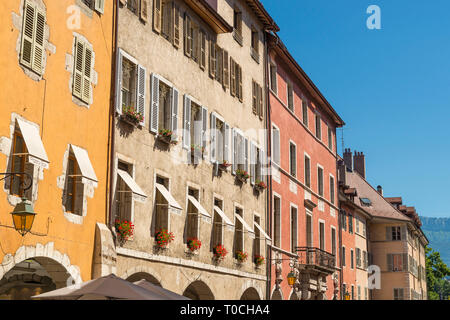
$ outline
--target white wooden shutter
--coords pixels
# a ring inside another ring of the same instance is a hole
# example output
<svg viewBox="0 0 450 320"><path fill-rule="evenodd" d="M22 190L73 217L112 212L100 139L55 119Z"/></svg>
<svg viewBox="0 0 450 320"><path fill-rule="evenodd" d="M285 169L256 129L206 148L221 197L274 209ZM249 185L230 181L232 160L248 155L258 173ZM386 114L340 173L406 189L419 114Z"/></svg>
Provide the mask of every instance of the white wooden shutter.
<svg viewBox="0 0 450 320"><path fill-rule="evenodd" d="M179 135L177 134L178 128L178 109L179 91L174 87L172 87L171 92L171 112L172 116L171 127L172 132L177 136Z"/></svg>
<svg viewBox="0 0 450 320"><path fill-rule="evenodd" d="M262 182L264 179L263 174L266 167L265 154L263 150L261 148L259 151L259 165L257 169L259 171L258 174L258 175Z"/></svg>
<svg viewBox="0 0 450 320"><path fill-rule="evenodd" d="M216 115L213 113L211 113L211 121L210 125L211 131L210 151L211 161L212 163L216 162L216 144L217 146L216 139L217 141Z"/></svg>
<svg viewBox="0 0 450 320"><path fill-rule="evenodd" d="M104 12L104 0L95 0L95 10L100 13L103 14Z"/></svg>
<svg viewBox="0 0 450 320"><path fill-rule="evenodd" d="M224 125L224 145L223 156L223 160L230 162L230 127L226 122Z"/></svg>
<svg viewBox="0 0 450 320"><path fill-rule="evenodd" d="M189 151L191 142L190 139L190 135L191 125L190 121L191 109L191 100L189 96L185 94L184 99L184 113L183 117L184 121L183 122L184 126L183 131L183 148L188 149Z"/></svg>
<svg viewBox="0 0 450 320"><path fill-rule="evenodd" d="M152 73L151 82L151 104L150 111L151 109L150 124L150 131L156 133L158 133L159 121L159 79L157 75L153 74Z"/></svg>
<svg viewBox="0 0 450 320"><path fill-rule="evenodd" d="M202 142L201 144L205 151L206 149L207 140L206 138L207 122L207 118L208 110L206 107L202 107L202 111L201 109L202 115L202 131L201 136Z"/></svg>
<svg viewBox="0 0 450 320"><path fill-rule="evenodd" d="M74 66L74 70L73 91L73 95L81 99L82 99L83 93L83 62L84 44L77 39L76 37L75 42L75 47Z"/></svg>
<svg viewBox="0 0 450 320"><path fill-rule="evenodd" d="M236 163L238 161L237 154L237 143L236 139L237 135L235 130L233 127L231 134L232 132L231 139L231 145L232 161L231 159L232 165L232 174L235 174L237 166Z"/></svg>
<svg viewBox="0 0 450 320"><path fill-rule="evenodd" d="M25 3L23 24L22 25L22 32L21 55L21 63L26 66L30 68L32 67L33 54L33 50L35 17L35 7L26 1Z"/></svg>
<svg viewBox="0 0 450 320"><path fill-rule="evenodd" d="M202 146L202 141L203 121L203 115L204 115L202 106L198 111L200 114L200 119L196 121L194 119L194 123L192 125L194 128L194 140L193 144L195 144L195 146ZM192 104L191 107L192 109Z"/></svg>
<svg viewBox="0 0 450 320"><path fill-rule="evenodd" d="M143 119L140 124L145 126L145 108L146 100L145 102L146 96L146 70L143 66L139 65L138 67L136 93L137 100L136 107L136 111L142 114L143 118Z"/></svg>
<svg viewBox="0 0 450 320"><path fill-rule="evenodd" d="M45 51L44 44L45 26L46 20L45 13L37 9L35 23L35 35L34 40L33 57L33 61L32 70L39 74L42 74L43 64L43 58Z"/></svg>
<svg viewBox="0 0 450 320"><path fill-rule="evenodd" d="M123 57L121 52L118 48L117 50L116 69L116 86L115 90L116 98L115 102L116 106L116 111L118 114L122 114L122 65Z"/></svg>
<svg viewBox="0 0 450 320"><path fill-rule="evenodd" d="M257 153L256 146L251 140L250 143L250 181L252 185L255 183L256 171L256 159Z"/></svg>
<svg viewBox="0 0 450 320"><path fill-rule="evenodd" d="M83 89L82 100L87 103L89 104L91 98L92 90L91 86L92 66L92 61L93 51L91 47L85 43L84 47L83 66L84 73L83 71Z"/></svg>

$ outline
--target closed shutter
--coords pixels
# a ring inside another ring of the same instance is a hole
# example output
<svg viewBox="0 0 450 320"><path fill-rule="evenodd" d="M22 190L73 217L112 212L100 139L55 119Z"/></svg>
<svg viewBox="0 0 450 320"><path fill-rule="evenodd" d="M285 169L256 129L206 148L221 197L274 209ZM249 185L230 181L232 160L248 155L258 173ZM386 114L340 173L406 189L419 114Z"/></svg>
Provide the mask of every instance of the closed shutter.
<svg viewBox="0 0 450 320"><path fill-rule="evenodd" d="M257 85L255 81L252 81L252 110L254 114L257 114L258 110L257 111L258 105L258 96Z"/></svg>
<svg viewBox="0 0 450 320"><path fill-rule="evenodd" d="M233 59L234 58L230 58L230 94L234 97L236 94L236 82L235 63Z"/></svg>
<svg viewBox="0 0 450 320"><path fill-rule="evenodd" d="M259 165L257 168L257 174L262 182L264 180L263 173L264 173L263 168L267 167L266 166L266 162L265 153L261 148L259 151Z"/></svg>
<svg viewBox="0 0 450 320"><path fill-rule="evenodd" d="M215 63L213 59L215 45L212 37L210 37L209 42L209 73L210 77L214 79L215 75L214 68L215 70Z"/></svg>
<svg viewBox="0 0 450 320"><path fill-rule="evenodd" d="M194 123L190 125L193 126L194 132L194 139L193 144L198 147L202 146L202 142L203 120L203 115L204 115L202 106L199 110L198 110L200 118L199 120L194 120ZM191 107L192 109L192 104Z"/></svg>
<svg viewBox="0 0 450 320"><path fill-rule="evenodd" d="M191 57L192 51L192 40L191 25L191 21L190 17L186 14L185 14L184 33L184 45L185 55L189 57Z"/></svg>
<svg viewBox="0 0 450 320"><path fill-rule="evenodd" d="M216 162L216 158L217 152L216 148L217 142L217 134L216 119L216 115L213 113L211 113L211 121L210 125L211 129L211 138L210 145L211 161L212 163Z"/></svg>
<svg viewBox="0 0 450 320"><path fill-rule="evenodd" d="M390 227L386 227L386 241L392 241L392 228Z"/></svg>
<svg viewBox="0 0 450 320"><path fill-rule="evenodd" d="M22 33L21 56L21 63L26 66L30 68L32 67L33 51L34 36L35 14L35 7L26 1L25 3L23 24L22 27Z"/></svg>
<svg viewBox="0 0 450 320"><path fill-rule="evenodd" d="M274 128L273 129L273 137L272 141L273 147L273 162L278 165L280 165L280 133L278 129Z"/></svg>
<svg viewBox="0 0 450 320"><path fill-rule="evenodd" d="M190 136L191 124L190 120L191 112L191 100L189 96L185 94L184 99L184 107L183 124L184 128L183 129L183 148L188 149L189 151L191 142L190 140L191 134Z"/></svg>
<svg viewBox="0 0 450 320"><path fill-rule="evenodd" d="M387 254L387 271L393 271L393 258L392 254Z"/></svg>
<svg viewBox="0 0 450 320"><path fill-rule="evenodd" d="M103 14L104 12L104 0L95 0L95 10L100 13ZM146 2L143 0L141 0L141 2ZM142 7L142 4L141 5Z"/></svg>
<svg viewBox="0 0 450 320"><path fill-rule="evenodd" d="M44 47L45 23L46 23L45 13L37 9L36 17L35 36L34 40L33 57L33 63L32 67L33 71L39 74L42 74L43 62L43 58L45 50Z"/></svg>
<svg viewBox="0 0 450 320"><path fill-rule="evenodd" d="M152 74L151 83L151 102L150 131L158 134L159 122L159 77L154 74Z"/></svg>
<svg viewBox="0 0 450 320"><path fill-rule="evenodd" d="M231 144L232 162L232 174L235 174L236 171L238 158L237 157L237 140L236 142L237 135L235 130L233 127L232 131L231 140Z"/></svg>
<svg viewBox="0 0 450 320"><path fill-rule="evenodd" d="M242 73L242 69L240 65L237 65L238 79L239 77L238 83L238 87L239 91L238 92L238 96L241 103L243 100L243 87L242 83L243 79Z"/></svg>
<svg viewBox="0 0 450 320"><path fill-rule="evenodd" d="M173 43L174 47L178 49L180 45L180 19L179 6L177 5L173 2Z"/></svg>
<svg viewBox="0 0 450 320"><path fill-rule="evenodd" d="M228 51L224 50L223 51L223 86L224 88L228 88L230 79L229 78L229 56Z"/></svg>
<svg viewBox="0 0 450 320"><path fill-rule="evenodd" d="M171 90L171 112L172 116L171 127L172 132L177 136L178 136L178 108L179 92L174 86Z"/></svg>
<svg viewBox="0 0 450 320"><path fill-rule="evenodd" d="M242 151L244 156L243 162L244 166L244 170L248 172L249 170L249 146L248 139L243 137L242 142L243 140L244 146L244 147Z"/></svg>
<svg viewBox="0 0 450 320"><path fill-rule="evenodd" d="M204 150L206 151L207 137L206 138L207 124L207 118L208 110L206 107L202 107L202 130L201 137L202 141L201 144Z"/></svg>
<svg viewBox="0 0 450 320"><path fill-rule="evenodd" d="M263 99L263 94L262 87L260 86L258 86L259 94L259 102L258 100L259 106L259 116L262 120L264 116Z"/></svg>
<svg viewBox="0 0 450 320"><path fill-rule="evenodd" d="M206 66L206 35L204 31L202 29L200 32L200 61L199 59L201 69L204 70Z"/></svg>
<svg viewBox="0 0 450 320"><path fill-rule="evenodd" d="M116 98L115 102L116 106L116 111L118 114L122 114L122 65L123 57L121 52L118 48L117 50L116 71L116 85L115 92Z"/></svg>
<svg viewBox="0 0 450 320"><path fill-rule="evenodd" d="M227 160L225 161L230 162L230 127L226 122L224 125L224 147L223 156L223 160Z"/></svg>
<svg viewBox="0 0 450 320"><path fill-rule="evenodd" d="M401 240L403 241L407 240L407 228L406 226L402 226L401 229Z"/></svg>
<svg viewBox="0 0 450 320"><path fill-rule="evenodd" d="M161 31L161 1L163 0L153 0L153 29L158 33L162 32Z"/></svg>
<svg viewBox="0 0 450 320"><path fill-rule="evenodd" d="M85 48L83 60L84 60L84 64L83 69L84 67L83 80L83 89L82 100L86 102L87 103L89 103L91 98L91 86L92 64L92 52L93 52L91 47L85 44Z"/></svg>
<svg viewBox="0 0 450 320"><path fill-rule="evenodd" d="M256 146L251 140L250 145L250 181L252 185L255 183L256 171L256 162L257 153Z"/></svg>
<svg viewBox="0 0 450 320"><path fill-rule="evenodd" d="M148 0L140 0L140 16L141 20L145 21L146 23L148 20ZM105 0L100 0L103 1Z"/></svg>
<svg viewBox="0 0 450 320"><path fill-rule="evenodd" d="M83 89L83 62L84 44L77 39L79 38L75 38L75 47L74 66L74 70L73 91L73 95L79 98L80 99L82 99Z"/></svg>

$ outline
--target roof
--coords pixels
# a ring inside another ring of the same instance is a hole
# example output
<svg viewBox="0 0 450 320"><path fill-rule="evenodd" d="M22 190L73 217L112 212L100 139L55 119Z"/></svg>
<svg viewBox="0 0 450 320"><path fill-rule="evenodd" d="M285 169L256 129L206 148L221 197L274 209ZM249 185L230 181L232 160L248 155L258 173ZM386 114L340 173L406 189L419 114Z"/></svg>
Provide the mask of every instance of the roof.
<svg viewBox="0 0 450 320"><path fill-rule="evenodd" d="M385 197L385 199L389 202L393 204L400 204L401 206L402 202L402 198L400 197Z"/></svg>
<svg viewBox="0 0 450 320"><path fill-rule="evenodd" d="M211 7L211 5L205 0L186 0L186 3L203 19L207 22L216 33L228 33L232 31L233 27L228 24L223 17L219 15L215 9Z"/></svg>
<svg viewBox="0 0 450 320"><path fill-rule="evenodd" d="M259 0L245 0L245 1L249 7L253 10L256 15L263 24L266 30L270 30L276 32L280 31L280 28L266 10L263 5Z"/></svg>

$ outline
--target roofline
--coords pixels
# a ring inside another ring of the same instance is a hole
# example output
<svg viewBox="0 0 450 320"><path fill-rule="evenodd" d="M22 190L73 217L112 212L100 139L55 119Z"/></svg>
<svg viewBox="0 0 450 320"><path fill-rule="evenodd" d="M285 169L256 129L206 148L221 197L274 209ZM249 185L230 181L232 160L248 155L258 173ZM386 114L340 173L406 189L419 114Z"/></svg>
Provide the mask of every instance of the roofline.
<svg viewBox="0 0 450 320"><path fill-rule="evenodd" d="M277 32L281 31L279 27L264 7L262 3L258 0L245 0L245 1L249 7L253 9L260 20L264 25L266 29L272 31Z"/></svg>
<svg viewBox="0 0 450 320"><path fill-rule="evenodd" d="M203 19L207 22L216 33L229 33L233 31L233 27L227 23L225 19L220 15L218 13L206 0L185 0L188 6L193 10Z"/></svg>
<svg viewBox="0 0 450 320"><path fill-rule="evenodd" d="M317 87L305 72L300 66L290 53L278 35L272 33L268 33L269 47L277 49L287 63L294 67L294 70L299 73L298 77L300 80L305 79L307 84L318 97L324 105L325 109L333 119L337 127L341 127L345 125L345 123Z"/></svg>

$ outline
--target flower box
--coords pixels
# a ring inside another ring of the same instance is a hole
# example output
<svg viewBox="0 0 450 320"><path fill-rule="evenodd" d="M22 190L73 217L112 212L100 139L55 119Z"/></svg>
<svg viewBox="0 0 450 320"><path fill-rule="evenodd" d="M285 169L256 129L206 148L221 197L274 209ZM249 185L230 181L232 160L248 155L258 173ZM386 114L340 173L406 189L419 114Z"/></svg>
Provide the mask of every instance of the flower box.
<svg viewBox="0 0 450 320"><path fill-rule="evenodd" d="M257 267L259 267L264 264L265 258L263 256L259 255L255 255L254 258L254 262Z"/></svg>
<svg viewBox="0 0 450 320"><path fill-rule="evenodd" d="M174 136L172 131L167 129L160 129L156 138L160 141L167 144L175 144L175 146L178 142L174 137Z"/></svg>
<svg viewBox="0 0 450 320"><path fill-rule="evenodd" d="M254 186L256 190L261 191L265 190L266 188L267 190L267 186L263 181L259 180L256 180L255 182L255 186Z"/></svg>
<svg viewBox="0 0 450 320"><path fill-rule="evenodd" d="M143 115L139 112L136 111L134 107L130 106L126 107L125 105L122 109L121 121L122 120L134 126L138 126L143 120Z"/></svg>
<svg viewBox="0 0 450 320"><path fill-rule="evenodd" d="M219 163L219 169L223 171L227 171L227 170L231 165L232 164L225 160L221 163Z"/></svg>
<svg viewBox="0 0 450 320"><path fill-rule="evenodd" d="M174 236L172 232L169 232L165 229L160 229L162 230L158 230L155 235L156 246L160 248L165 248L174 240Z"/></svg>
<svg viewBox="0 0 450 320"><path fill-rule="evenodd" d="M133 234L134 230L134 226L132 222L127 220L122 220L116 219L115 222L115 230L119 237L119 242L123 243L129 239Z"/></svg>
<svg viewBox="0 0 450 320"><path fill-rule="evenodd" d="M202 244L200 240L196 238L188 238L187 241L187 246L190 251L190 252L194 252L200 249Z"/></svg>
<svg viewBox="0 0 450 320"><path fill-rule="evenodd" d="M248 178L250 178L250 176L247 171L238 169L236 171L236 179L243 183L246 183Z"/></svg>
<svg viewBox="0 0 450 320"><path fill-rule="evenodd" d="M204 151L205 153L205 148L202 146L191 144L191 156L203 157Z"/></svg>
<svg viewBox="0 0 450 320"><path fill-rule="evenodd" d="M214 258L219 261L224 259L228 252L223 245L220 244L216 246L213 249Z"/></svg>
<svg viewBox="0 0 450 320"><path fill-rule="evenodd" d="M240 251L236 251L236 255L235 256L239 264L240 263L244 263L247 259L248 255L247 252Z"/></svg>

